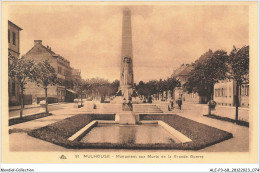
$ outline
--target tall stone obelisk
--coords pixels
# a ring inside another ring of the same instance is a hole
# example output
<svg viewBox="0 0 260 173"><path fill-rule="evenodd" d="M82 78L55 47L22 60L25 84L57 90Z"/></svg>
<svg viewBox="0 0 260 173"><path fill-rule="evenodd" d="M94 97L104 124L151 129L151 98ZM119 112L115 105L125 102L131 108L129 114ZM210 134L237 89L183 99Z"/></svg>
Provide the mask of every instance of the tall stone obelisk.
<svg viewBox="0 0 260 173"><path fill-rule="evenodd" d="M130 99L130 98L133 93L133 83L134 85L133 78L133 58L132 41L132 37L131 18L131 11L128 9L124 9L123 11L122 30L122 38L121 57L121 64L120 83L120 89L124 98L126 99Z"/></svg>

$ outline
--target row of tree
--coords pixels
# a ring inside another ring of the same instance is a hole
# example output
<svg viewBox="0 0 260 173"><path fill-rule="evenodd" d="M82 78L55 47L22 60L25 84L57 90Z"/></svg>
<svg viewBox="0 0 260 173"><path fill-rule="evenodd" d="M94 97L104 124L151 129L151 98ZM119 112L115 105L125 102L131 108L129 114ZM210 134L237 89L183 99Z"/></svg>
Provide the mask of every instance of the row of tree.
<svg viewBox="0 0 260 173"><path fill-rule="evenodd" d="M242 84L249 82L248 73L249 75L249 46L245 46L239 49L234 46L232 51L228 54L223 50L218 50L214 52L210 50L202 55L200 57L198 60L191 64L192 69L189 73L187 82L183 84L183 89L189 93L197 93L201 96L205 97L209 100L213 99L214 89L214 85L221 80L228 79L233 79L236 83L236 92L235 96L236 110L236 120L238 120L239 94L239 89ZM174 76L165 80L153 80L146 82L140 81L138 85L135 87L138 93L147 97L151 95L156 95L158 98L160 93L163 99L165 91L170 91L171 97L173 97L173 92L174 88L180 86L180 82ZM165 92L167 94L169 92ZM166 98L168 97L166 94Z"/></svg>
<svg viewBox="0 0 260 173"><path fill-rule="evenodd" d="M117 80L110 82L107 80L100 78L92 78L90 79L74 79L74 86L73 90L76 91L77 95L77 96L81 98L81 106L82 104L82 97L83 95L87 95L92 97L92 99L97 96L101 97L101 99L103 99L107 96L110 96L115 95L118 90L119 86L119 81Z"/></svg>
<svg viewBox="0 0 260 173"><path fill-rule="evenodd" d="M16 81L19 87L20 101L21 108L20 111L20 119L23 115L24 101L24 93L26 85L29 81L35 83L38 87L42 87L45 91L45 102L46 100L45 109L46 113L48 113L48 87L55 85L61 85L61 82L57 75L54 68L50 65L51 64L47 61L40 62L36 64L33 60L29 59L15 57L9 54L8 59L8 74L11 79ZM94 97L98 95L103 98L107 96L115 95L118 90L119 84L118 80L113 81L112 83L107 80L101 78L83 79L76 78L72 80L73 86L73 90L76 91L76 95L81 98L81 106L82 104L82 98L83 94L91 95Z"/></svg>
<svg viewBox="0 0 260 173"><path fill-rule="evenodd" d="M20 112L20 118L22 118L24 105L24 93L25 87L28 82L28 81L33 82L38 86L44 88L45 92L45 97L46 103L45 110L47 114L48 112L48 107L47 92L48 86L60 84L60 82L57 77L55 70L50 64L48 61L44 61L37 64L32 60L28 59L20 58L15 57L10 54L9 53L8 60L8 74L11 79L16 81L18 83L20 95L20 103L21 107Z"/></svg>
<svg viewBox="0 0 260 173"><path fill-rule="evenodd" d="M210 50L201 56L198 61L193 64L193 70L189 74L188 81L184 84L184 88L190 93L193 92L197 92L200 96L204 96L208 98L208 100L213 99L214 89L214 85L220 80L229 79L233 79L236 83L236 92L235 96L236 110L236 120L238 120L239 93L239 89L242 84L248 82L249 80L248 76L249 72L249 46L245 46L240 49L238 49L234 46L229 56L226 51L222 50L218 50L214 52Z"/></svg>
<svg viewBox="0 0 260 173"><path fill-rule="evenodd" d="M164 96L164 93L166 93L166 100L168 97L168 92L164 92L166 91L170 91L171 97L173 97L173 92L174 88L180 86L180 82L175 78L174 77L170 77L165 80L159 79L161 80L152 80L145 83L146 82L140 81L135 87L136 91L137 89L138 94L145 96L147 98L151 95L156 95L157 98L155 99L159 99L159 93L163 99Z"/></svg>
<svg viewBox="0 0 260 173"><path fill-rule="evenodd" d="M214 84L221 80L228 78L236 80L236 119L238 119L239 93L239 86L248 79L249 67L249 46L245 46L240 49L233 48L229 56L225 50L218 50L214 52L210 50L201 56L198 61L192 64L193 70L189 73L188 81L183 86L189 93L196 92L201 96L205 96L212 100ZM46 60L35 65L34 61L21 58L17 58L9 54L9 63L8 70L9 76L19 84L21 104L20 117L22 117L24 104L23 103L23 95L27 81L35 82L40 87L44 88L45 92L46 110L48 113L47 86L60 84L54 69ZM81 105L82 103L82 94L93 95L98 95L102 97L114 95L118 91L119 83L118 79L111 83L105 79L97 78L90 79L74 79L73 83L74 85L73 90L77 91L77 95L81 97ZM155 94L159 99L159 94L164 97L164 91L170 91L171 97L173 97L173 92L174 88L180 86L180 82L175 77L171 77L164 80L153 80L146 82L140 81L135 87L135 88L139 94L148 97Z"/></svg>

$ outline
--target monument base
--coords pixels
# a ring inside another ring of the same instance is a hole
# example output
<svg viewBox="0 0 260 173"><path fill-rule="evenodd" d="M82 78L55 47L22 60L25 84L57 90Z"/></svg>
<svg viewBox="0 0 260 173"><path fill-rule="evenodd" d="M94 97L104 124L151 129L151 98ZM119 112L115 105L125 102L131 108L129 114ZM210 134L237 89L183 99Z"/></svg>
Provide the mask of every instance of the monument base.
<svg viewBox="0 0 260 173"><path fill-rule="evenodd" d="M111 103L114 104L123 104L124 102L124 97L122 96L116 96L112 101L111 99Z"/></svg>
<svg viewBox="0 0 260 173"><path fill-rule="evenodd" d="M116 113L115 121L119 123L121 125L135 125L136 123L136 116L130 111L123 111L125 112L121 112L117 114Z"/></svg>
<svg viewBox="0 0 260 173"><path fill-rule="evenodd" d="M128 101L131 97L132 93L133 95L133 90L131 85L122 85L124 86L120 86L115 98L111 101L111 103L118 104L123 104L123 103Z"/></svg>
<svg viewBox="0 0 260 173"><path fill-rule="evenodd" d="M132 97L132 103L135 104L142 104L143 103L142 100L138 97Z"/></svg>
<svg viewBox="0 0 260 173"><path fill-rule="evenodd" d="M119 90L121 90L123 97L127 100L129 100L132 94L133 94L133 90L132 85L123 85L121 86L120 86Z"/></svg>

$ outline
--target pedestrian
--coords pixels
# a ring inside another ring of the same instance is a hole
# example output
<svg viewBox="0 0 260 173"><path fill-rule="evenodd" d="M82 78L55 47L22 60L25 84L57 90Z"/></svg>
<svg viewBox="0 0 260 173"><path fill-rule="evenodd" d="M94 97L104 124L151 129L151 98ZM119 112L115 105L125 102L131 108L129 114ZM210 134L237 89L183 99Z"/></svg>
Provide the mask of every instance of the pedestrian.
<svg viewBox="0 0 260 173"><path fill-rule="evenodd" d="M148 98L148 103L152 103L152 97L150 95Z"/></svg>
<svg viewBox="0 0 260 173"><path fill-rule="evenodd" d="M133 110L132 101L130 99L127 104L130 109L131 112Z"/></svg>
<svg viewBox="0 0 260 173"><path fill-rule="evenodd" d="M182 103L182 99L179 99L178 102L179 109L181 110Z"/></svg>
<svg viewBox="0 0 260 173"><path fill-rule="evenodd" d="M168 107L168 111L171 111L171 108L169 104Z"/></svg>
<svg viewBox="0 0 260 173"><path fill-rule="evenodd" d="M171 109L175 108L174 107L174 103L172 98L170 101Z"/></svg>
<svg viewBox="0 0 260 173"><path fill-rule="evenodd" d="M126 106L127 103L125 98L124 97L123 102L122 110L125 110Z"/></svg>

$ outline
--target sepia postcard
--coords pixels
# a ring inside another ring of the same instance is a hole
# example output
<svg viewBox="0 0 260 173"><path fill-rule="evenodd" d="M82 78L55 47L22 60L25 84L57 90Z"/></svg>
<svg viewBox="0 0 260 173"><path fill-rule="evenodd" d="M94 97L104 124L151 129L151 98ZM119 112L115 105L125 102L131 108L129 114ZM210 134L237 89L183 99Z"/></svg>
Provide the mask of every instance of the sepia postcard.
<svg viewBox="0 0 260 173"><path fill-rule="evenodd" d="M2 54L2 77L1 142L2 163L258 163L258 10L258 2L104 2L22 2L2 1Z"/></svg>

